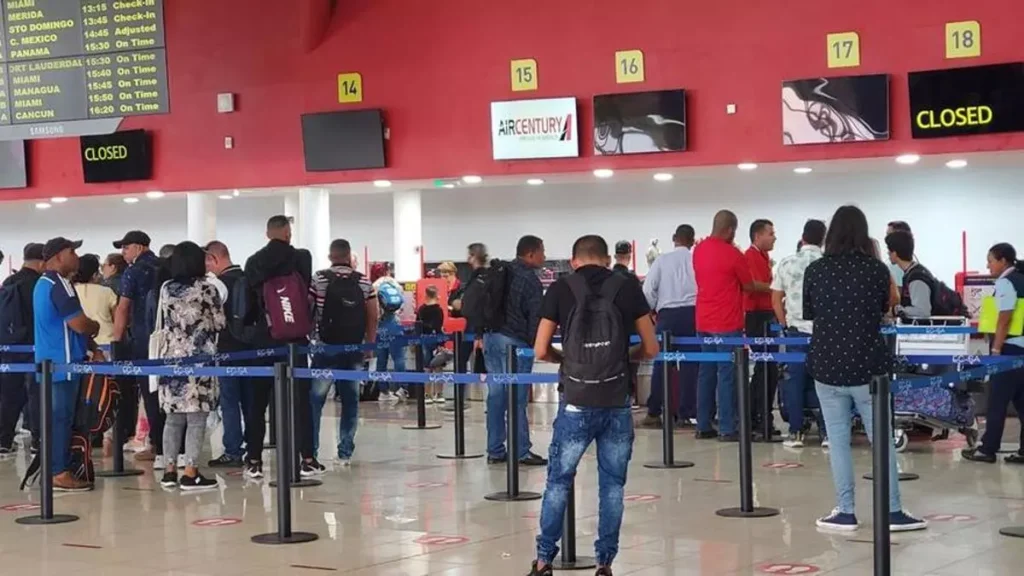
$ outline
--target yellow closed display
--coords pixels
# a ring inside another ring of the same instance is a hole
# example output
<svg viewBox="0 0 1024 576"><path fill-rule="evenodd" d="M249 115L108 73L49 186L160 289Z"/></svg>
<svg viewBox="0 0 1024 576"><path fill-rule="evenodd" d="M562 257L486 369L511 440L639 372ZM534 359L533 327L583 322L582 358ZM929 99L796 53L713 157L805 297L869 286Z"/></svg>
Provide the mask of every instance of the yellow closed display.
<svg viewBox="0 0 1024 576"><path fill-rule="evenodd" d="M982 300L979 316L978 333L993 334L996 332L999 312L995 296L986 296ZM1009 336L1019 336L1024 335L1024 299L1018 299L1012 317L1008 332Z"/></svg>

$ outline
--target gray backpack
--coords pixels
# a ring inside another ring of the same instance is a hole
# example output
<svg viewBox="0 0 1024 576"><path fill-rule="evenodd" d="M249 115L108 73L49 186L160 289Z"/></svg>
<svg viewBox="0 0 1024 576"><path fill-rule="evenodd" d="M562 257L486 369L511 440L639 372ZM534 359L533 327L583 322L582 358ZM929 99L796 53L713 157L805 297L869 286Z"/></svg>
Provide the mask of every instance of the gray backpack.
<svg viewBox="0 0 1024 576"><path fill-rule="evenodd" d="M597 293L591 290L586 279L576 272L565 279L575 298L576 303L563 330L563 360L560 371L566 403L578 406L601 407L622 407L626 397L621 393L623 385L628 389L628 364L626 352L628 344L629 333L623 324L622 314L613 301L627 279L622 274L613 274L606 279Z"/></svg>

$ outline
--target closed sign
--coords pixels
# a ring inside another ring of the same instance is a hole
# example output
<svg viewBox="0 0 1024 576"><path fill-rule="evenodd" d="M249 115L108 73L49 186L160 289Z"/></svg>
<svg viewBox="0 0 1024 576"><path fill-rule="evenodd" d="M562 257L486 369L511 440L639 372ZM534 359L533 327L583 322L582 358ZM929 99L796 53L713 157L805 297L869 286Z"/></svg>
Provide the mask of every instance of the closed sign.
<svg viewBox="0 0 1024 576"><path fill-rule="evenodd" d="M151 178L152 164L149 136L144 130L134 130L98 136L85 136L80 138L84 181L90 183L114 182L136 180L146 180Z"/></svg>

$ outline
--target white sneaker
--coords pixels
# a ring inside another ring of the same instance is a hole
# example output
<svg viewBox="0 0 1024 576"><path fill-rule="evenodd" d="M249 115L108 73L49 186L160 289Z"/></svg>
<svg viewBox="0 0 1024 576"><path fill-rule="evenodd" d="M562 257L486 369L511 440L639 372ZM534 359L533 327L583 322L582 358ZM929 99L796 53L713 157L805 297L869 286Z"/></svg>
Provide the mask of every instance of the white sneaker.
<svg viewBox="0 0 1024 576"><path fill-rule="evenodd" d="M784 441L783 446L790 448L801 448L804 446L803 437L803 433L797 433L795 434L789 434Z"/></svg>
<svg viewBox="0 0 1024 576"><path fill-rule="evenodd" d="M397 402L403 402L407 399L409 395L407 390L401 387L394 395Z"/></svg>
<svg viewBox="0 0 1024 576"><path fill-rule="evenodd" d="M822 439L821 444L821 448L826 450L829 449L830 445L828 437L827 436L823 438Z"/></svg>
<svg viewBox="0 0 1024 576"><path fill-rule="evenodd" d="M166 468L166 458L162 455L156 455L153 461L153 469L158 470L162 470Z"/></svg>
<svg viewBox="0 0 1024 576"><path fill-rule="evenodd" d="M338 465L343 468L347 468L351 467L351 460L349 459L339 458L337 461Z"/></svg>
<svg viewBox="0 0 1024 576"><path fill-rule="evenodd" d="M385 392L380 394L378 400L379 402L384 403L393 402L397 399L395 395L389 391L390 392Z"/></svg>
<svg viewBox="0 0 1024 576"><path fill-rule="evenodd" d="M184 454L179 454L181 455L178 455L176 464L178 469L184 469L186 466L186 459Z"/></svg>
<svg viewBox="0 0 1024 576"><path fill-rule="evenodd" d="M429 396L425 396L424 401L425 404L434 404L435 401L433 397Z"/></svg>

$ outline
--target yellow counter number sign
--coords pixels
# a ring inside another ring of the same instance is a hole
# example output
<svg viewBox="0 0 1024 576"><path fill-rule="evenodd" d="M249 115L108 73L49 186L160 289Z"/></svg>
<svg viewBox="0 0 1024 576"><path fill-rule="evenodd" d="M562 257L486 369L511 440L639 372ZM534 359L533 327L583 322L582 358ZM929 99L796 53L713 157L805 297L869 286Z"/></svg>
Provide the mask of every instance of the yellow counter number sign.
<svg viewBox="0 0 1024 576"><path fill-rule="evenodd" d="M859 36L857 32L845 32L841 33L827 34L827 64L829 68L839 68L856 67L860 65L860 53Z"/></svg>
<svg viewBox="0 0 1024 576"><path fill-rule="evenodd" d="M981 30L979 21L961 21L945 23L945 49L947 59L978 57L981 53Z"/></svg>
<svg viewBox="0 0 1024 576"><path fill-rule="evenodd" d="M512 91L530 91L537 90L538 86L538 72L536 60L532 59L511 60L511 83Z"/></svg>
<svg viewBox="0 0 1024 576"><path fill-rule="evenodd" d="M358 103L363 101L363 91L362 78L360 73L343 73L338 75L338 99L339 103Z"/></svg>
<svg viewBox="0 0 1024 576"><path fill-rule="evenodd" d="M615 52L616 78L616 82L620 84L625 83L631 83L644 82L645 76L644 56L642 51L638 50L629 50Z"/></svg>

